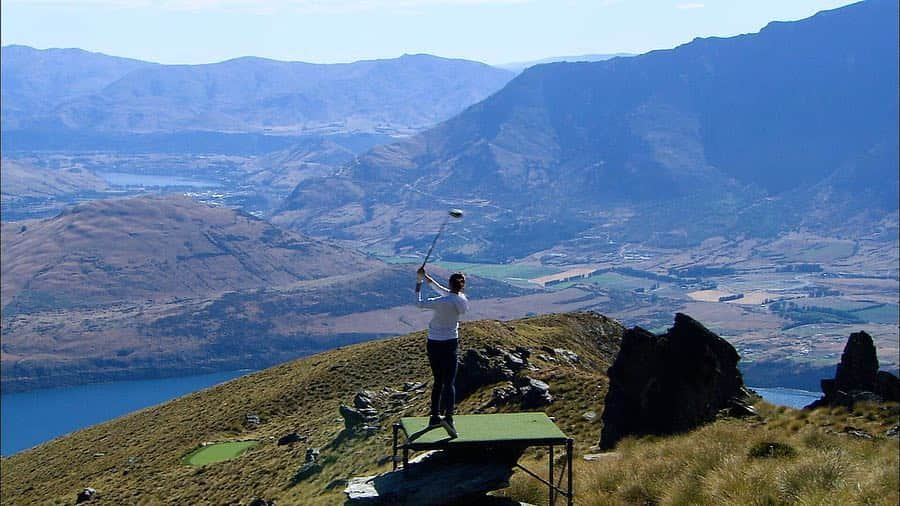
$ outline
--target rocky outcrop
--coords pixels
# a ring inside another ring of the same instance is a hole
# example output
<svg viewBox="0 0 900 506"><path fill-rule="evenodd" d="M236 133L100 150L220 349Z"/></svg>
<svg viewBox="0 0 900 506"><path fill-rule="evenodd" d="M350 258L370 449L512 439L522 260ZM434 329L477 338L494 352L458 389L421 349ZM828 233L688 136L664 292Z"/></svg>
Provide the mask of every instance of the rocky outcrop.
<svg viewBox="0 0 900 506"><path fill-rule="evenodd" d="M411 461L408 471L398 470L375 476L352 478L344 491L348 498L347 504L394 505L398 504L433 505L460 504L466 502L473 504L482 504L487 492L507 487L515 465L522 454L521 450L496 450L489 452L478 450L451 449L429 452Z"/></svg>
<svg viewBox="0 0 900 506"><path fill-rule="evenodd" d="M344 429L338 439L343 440L348 437L367 436L377 433L382 427L382 422L388 417L394 416L402 412L409 402L424 395L426 389L424 383L406 382L401 389L397 389L385 386L379 390L360 390L355 394L352 402L353 407L343 404L339 404L339 411L344 423Z"/></svg>
<svg viewBox="0 0 900 506"><path fill-rule="evenodd" d="M719 413L747 413L753 411L749 406L749 395L737 366L740 357L730 344L687 315L678 312L674 325L665 334L655 335L639 327L628 330L623 337L620 351L608 373L610 383L602 417L603 423L600 442L601 449L611 449L625 435L655 434L662 435L683 432L714 420Z"/></svg>
<svg viewBox="0 0 900 506"><path fill-rule="evenodd" d="M505 381L511 381L516 374L527 366L529 353L524 349L511 352L494 346L488 346L483 349L468 349L459 359L458 371L455 385L458 399L463 399L481 387Z"/></svg>
<svg viewBox="0 0 900 506"><path fill-rule="evenodd" d="M900 402L900 380L894 375L886 371L879 371L879 364L875 347L871 336L863 330L850 335L846 344L836 371L835 378L821 380L821 386L824 396L806 407L813 408L824 406L839 406L852 407L856 402L865 401L877 402L890 401Z"/></svg>
<svg viewBox="0 0 900 506"><path fill-rule="evenodd" d="M525 376L516 376L512 381L501 387L494 388L491 399L478 410L480 411L494 407L516 404L523 410L535 409L552 403L554 399L550 392L550 387L546 382Z"/></svg>

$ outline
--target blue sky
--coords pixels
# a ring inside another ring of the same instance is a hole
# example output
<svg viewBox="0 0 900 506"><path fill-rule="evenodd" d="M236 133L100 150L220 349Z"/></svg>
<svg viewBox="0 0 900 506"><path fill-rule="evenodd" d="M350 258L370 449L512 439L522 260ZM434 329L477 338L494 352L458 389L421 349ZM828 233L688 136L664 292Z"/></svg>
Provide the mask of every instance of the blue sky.
<svg viewBox="0 0 900 506"><path fill-rule="evenodd" d="M802 19L817 12L854 2L832 0L288 0L1 0L0 5L0 37L2 45L22 44L40 48L71 47L164 63L207 63L248 55L277 59L329 63L395 57L405 53L425 53L476 60L494 64L533 60L551 56L622 52L637 53L676 46L697 37L726 36L757 31L769 21Z"/></svg>

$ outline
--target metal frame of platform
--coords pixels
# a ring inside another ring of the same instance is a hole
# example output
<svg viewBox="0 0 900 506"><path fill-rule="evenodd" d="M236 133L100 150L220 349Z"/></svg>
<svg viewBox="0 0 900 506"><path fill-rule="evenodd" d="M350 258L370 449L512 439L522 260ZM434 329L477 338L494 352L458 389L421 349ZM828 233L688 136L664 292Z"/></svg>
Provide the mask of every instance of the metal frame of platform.
<svg viewBox="0 0 900 506"><path fill-rule="evenodd" d="M548 486L549 504L554 506L558 498L565 497L567 506L572 506L574 499L572 470L573 462L573 439L565 436L545 413L511 413L509 414L463 415L456 417L460 437L452 440L449 436L436 440L429 438L422 441L421 436L424 431L410 430L422 426L410 427L427 417L402 418L400 422L393 424L393 469L397 470L398 464L402 463L404 474L409 473L409 460L410 452L456 448L512 448L547 447L549 453L548 472L549 479L545 479L532 471L517 463L516 467ZM464 432L466 424L479 423L477 417L510 417L505 419L514 422L522 420L536 424L543 424L546 429L551 425L557 434L549 437L534 436L516 437L514 433L515 423L510 423L511 434L507 432L501 438L491 438L490 434L483 437L468 437ZM563 447L565 452L565 462L557 477L555 467L555 447ZM444 429L439 427L432 430L440 433L445 433ZM399 435L402 431L405 441L401 445ZM420 435L419 439L409 440L412 434ZM564 476L566 480L566 489L561 488ZM402 458L397 457L402 451Z"/></svg>

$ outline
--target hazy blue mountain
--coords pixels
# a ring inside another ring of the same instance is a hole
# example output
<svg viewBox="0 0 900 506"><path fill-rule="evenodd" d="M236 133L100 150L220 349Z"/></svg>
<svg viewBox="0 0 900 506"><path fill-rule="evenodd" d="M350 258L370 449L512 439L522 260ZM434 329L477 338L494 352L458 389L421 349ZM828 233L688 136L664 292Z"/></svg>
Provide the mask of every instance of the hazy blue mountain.
<svg viewBox="0 0 900 506"><path fill-rule="evenodd" d="M635 56L631 53L611 53L609 54L591 54L549 57L530 61L513 62L494 65L495 67L519 73L526 69L535 65L560 62L590 62L603 61L617 57L624 57Z"/></svg>
<svg viewBox="0 0 900 506"><path fill-rule="evenodd" d="M153 63L89 52L79 49L54 49L40 50L25 46L11 45L0 49L0 93L2 97L2 128L20 128L28 124L37 116L46 114L56 106L74 97L98 92L114 81L139 68L152 67Z"/></svg>
<svg viewBox="0 0 900 506"><path fill-rule="evenodd" d="M857 228L898 210L898 3L892 0L872 0L817 14L798 22L774 22L755 34L726 38L699 39L674 49L592 63L555 63L529 68L499 92L448 121L404 142L375 148L343 169L341 179L309 179L298 184L277 220L314 234L337 234L366 241L385 234L388 215L396 233L391 245L398 250L422 243L426 227L409 227L423 211L451 204L469 209L465 234L456 239L459 253L501 259L528 253L589 231L619 241L647 241L665 245L694 243L714 234L770 235L795 226Z"/></svg>
<svg viewBox="0 0 900 506"><path fill-rule="evenodd" d="M64 81L48 84L43 81L78 69L62 70L71 60L60 53L10 47L3 50L4 128L95 130L113 132L165 132L195 130L226 132L265 132L295 134L313 131L327 133L348 131L399 132L416 131L450 117L501 88L514 74L473 61L440 58L428 55L405 55L399 58L340 64L315 64L248 57L207 65L154 65L133 61L133 68L101 83L99 77L90 82L97 85L66 89ZM52 103L52 110L32 108L21 96L28 96L33 102ZM94 58L109 58L109 66L121 60L94 54ZM37 57L45 63L39 66L26 64ZM11 105L7 115L7 94Z"/></svg>

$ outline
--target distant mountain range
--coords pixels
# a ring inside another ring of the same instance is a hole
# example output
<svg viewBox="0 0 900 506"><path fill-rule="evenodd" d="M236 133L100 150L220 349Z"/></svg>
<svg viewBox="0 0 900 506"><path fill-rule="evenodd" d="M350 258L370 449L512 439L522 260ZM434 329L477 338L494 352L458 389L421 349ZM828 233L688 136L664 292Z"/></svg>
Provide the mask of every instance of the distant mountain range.
<svg viewBox="0 0 900 506"><path fill-rule="evenodd" d="M459 256L497 261L520 257L578 237L602 237L598 249L610 242L640 242L663 246L685 246L715 235L770 236L802 225L832 234L854 234L898 211L898 3L892 0L869 0L793 22L772 22L757 34L697 40L674 49L592 63L555 63L529 68L497 93L455 117L404 142L377 147L344 167L339 176L301 181L274 220L312 234L354 240L387 253L423 247L444 206L467 208L466 227L447 239Z"/></svg>
<svg viewBox="0 0 900 506"><path fill-rule="evenodd" d="M631 53L612 53L610 54L589 54L570 56L564 56L550 57L529 61L513 62L494 65L495 67L519 73L532 66L541 64L561 62L588 62L603 61L617 57L624 57L635 56Z"/></svg>
<svg viewBox="0 0 900 506"><path fill-rule="evenodd" d="M42 131L67 129L81 131L153 133L183 131L248 132L284 134L351 132L410 133L449 118L501 88L514 73L472 61L442 58L423 54L343 64L315 64L246 57L206 65L163 65L108 56L75 49L38 50L23 46L2 47L2 129Z"/></svg>

